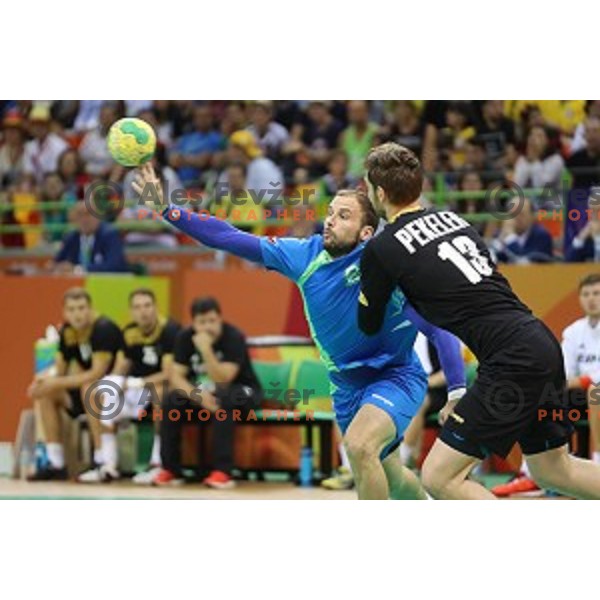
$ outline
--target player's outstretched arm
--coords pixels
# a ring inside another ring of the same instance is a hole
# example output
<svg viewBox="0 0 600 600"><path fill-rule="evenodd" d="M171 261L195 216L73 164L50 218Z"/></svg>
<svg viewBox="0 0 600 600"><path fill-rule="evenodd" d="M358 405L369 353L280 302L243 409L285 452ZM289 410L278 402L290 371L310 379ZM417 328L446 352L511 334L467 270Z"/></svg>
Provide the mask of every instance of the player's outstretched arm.
<svg viewBox="0 0 600 600"><path fill-rule="evenodd" d="M211 248L226 251L232 254L263 265L263 258L259 237L239 230L228 223L214 217L206 217L182 208L166 203L163 196L162 186L151 165L147 163L138 170L132 186L137 193L143 197L148 197L147 208L154 210L161 209L164 219L176 228L194 239ZM148 185L153 186L154 193L148 193Z"/></svg>
<svg viewBox="0 0 600 600"><path fill-rule="evenodd" d="M432 343L435 347L444 373L446 377L448 393L448 401L454 403L458 401L464 394L466 390L466 377L460 341L453 335L448 332L433 325L427 321L420 315L416 311L411 305L407 304L404 310L407 317Z"/></svg>

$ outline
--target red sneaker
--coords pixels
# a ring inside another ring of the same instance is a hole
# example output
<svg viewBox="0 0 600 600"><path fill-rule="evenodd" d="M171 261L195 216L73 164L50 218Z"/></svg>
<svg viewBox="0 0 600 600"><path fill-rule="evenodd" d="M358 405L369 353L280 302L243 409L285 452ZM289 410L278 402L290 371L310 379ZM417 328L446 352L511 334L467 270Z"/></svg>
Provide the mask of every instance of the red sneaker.
<svg viewBox="0 0 600 600"><path fill-rule="evenodd" d="M203 483L209 487L216 489L230 489L235 487L235 482L231 476L221 471L214 470L204 479Z"/></svg>
<svg viewBox="0 0 600 600"><path fill-rule="evenodd" d="M520 496L530 496L528 497L540 496L544 494L543 490L540 489L535 482L526 476L521 475L516 477L508 483L496 486L491 490L493 494L499 497Z"/></svg>
<svg viewBox="0 0 600 600"><path fill-rule="evenodd" d="M184 480L176 477L173 473L165 469L161 469L152 479L152 485L159 486L169 486L182 485L184 482Z"/></svg>

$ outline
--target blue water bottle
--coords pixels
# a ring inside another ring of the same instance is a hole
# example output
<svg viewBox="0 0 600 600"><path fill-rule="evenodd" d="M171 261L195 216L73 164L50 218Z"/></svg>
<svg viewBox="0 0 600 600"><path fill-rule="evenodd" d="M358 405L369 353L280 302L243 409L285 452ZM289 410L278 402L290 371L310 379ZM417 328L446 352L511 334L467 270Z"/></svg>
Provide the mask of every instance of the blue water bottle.
<svg viewBox="0 0 600 600"><path fill-rule="evenodd" d="M300 466L299 475L300 485L304 487L309 487L312 485L313 477L313 452L311 447L305 447L301 449L300 462Z"/></svg>
<svg viewBox="0 0 600 600"><path fill-rule="evenodd" d="M47 468L49 464L46 447L43 442L37 442L35 448L34 458L36 471L39 472L39 471Z"/></svg>

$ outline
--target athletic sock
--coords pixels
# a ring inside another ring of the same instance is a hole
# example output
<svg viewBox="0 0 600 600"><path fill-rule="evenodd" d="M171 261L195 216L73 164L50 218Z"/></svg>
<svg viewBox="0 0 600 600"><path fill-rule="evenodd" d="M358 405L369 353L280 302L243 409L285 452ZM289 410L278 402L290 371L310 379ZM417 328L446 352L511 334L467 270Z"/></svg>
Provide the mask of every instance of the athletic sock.
<svg viewBox="0 0 600 600"><path fill-rule="evenodd" d="M415 448L403 442L400 445L400 456L402 464L405 465L410 461L410 459L414 457L416 453Z"/></svg>
<svg viewBox="0 0 600 600"><path fill-rule="evenodd" d="M105 463L104 462L103 452L101 448L99 449L95 449L93 453L93 461L96 466L99 466Z"/></svg>
<svg viewBox="0 0 600 600"><path fill-rule="evenodd" d="M600 464L600 452L598 451L594 451L592 455L592 459L593 463Z"/></svg>
<svg viewBox="0 0 600 600"><path fill-rule="evenodd" d="M117 469L118 460L117 439L115 433L110 432L101 434L101 458L99 464L103 464L110 468ZM98 462L95 455L95 461Z"/></svg>
<svg viewBox="0 0 600 600"><path fill-rule="evenodd" d="M340 456L341 464L341 466L351 472L352 472L351 466L350 463L345 447L343 443L340 443L338 447L338 451Z"/></svg>
<svg viewBox="0 0 600 600"><path fill-rule="evenodd" d="M52 468L61 469L65 467L64 452L63 445L59 443L47 443L46 448L48 460Z"/></svg>
<svg viewBox="0 0 600 600"><path fill-rule="evenodd" d="M161 466L161 457L160 450L161 452L160 436L157 434L154 435L150 464L152 466Z"/></svg>

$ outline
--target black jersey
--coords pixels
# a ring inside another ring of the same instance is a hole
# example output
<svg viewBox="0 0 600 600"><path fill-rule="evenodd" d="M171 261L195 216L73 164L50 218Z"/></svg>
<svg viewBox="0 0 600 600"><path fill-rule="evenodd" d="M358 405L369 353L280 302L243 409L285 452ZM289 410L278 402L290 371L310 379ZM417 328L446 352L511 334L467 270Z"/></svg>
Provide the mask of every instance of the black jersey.
<svg viewBox="0 0 600 600"><path fill-rule="evenodd" d="M83 370L90 370L92 363L92 355L98 353L107 353L111 355L109 370L112 369L117 352L122 349L122 336L121 331L115 323L106 317L98 316L90 327L78 331L68 324L64 324L60 332L59 351L67 363L75 360Z"/></svg>
<svg viewBox="0 0 600 600"><path fill-rule="evenodd" d="M124 347L124 355L131 363L129 375L135 377L146 377L162 371L162 360L165 355L173 354L176 337L180 329L180 325L173 320L160 317L154 329L146 335L136 323L130 323L123 329Z"/></svg>
<svg viewBox="0 0 600 600"><path fill-rule="evenodd" d="M223 323L222 335L213 344L213 350L217 359L222 362L230 362L239 365L239 372L231 383L247 386L255 390L260 390L260 384L252 366L245 338L241 331L228 323ZM175 344L174 362L188 367L188 380L195 385L202 382L206 376L207 372L202 356L193 343L195 331L191 326L180 331Z"/></svg>
<svg viewBox="0 0 600 600"><path fill-rule="evenodd" d="M361 258L361 292L359 310L359 325L364 332L372 333L380 329L390 294L398 286L415 309L428 321L454 334L464 342L481 361L501 349L519 325L536 320L529 309L515 295L508 282L498 271L484 242L474 228L453 212L422 209L402 214L367 244Z"/></svg>

